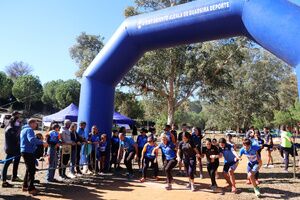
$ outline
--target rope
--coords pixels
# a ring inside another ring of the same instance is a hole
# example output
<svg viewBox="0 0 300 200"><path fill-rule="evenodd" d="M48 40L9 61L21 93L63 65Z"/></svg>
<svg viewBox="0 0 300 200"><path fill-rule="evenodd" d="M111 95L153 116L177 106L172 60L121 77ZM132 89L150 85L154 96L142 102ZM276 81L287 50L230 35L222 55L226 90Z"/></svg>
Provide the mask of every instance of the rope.
<svg viewBox="0 0 300 200"><path fill-rule="evenodd" d="M0 160L0 164L4 164L9 161L13 160L18 157L20 157L20 155L16 156L3 160Z"/></svg>

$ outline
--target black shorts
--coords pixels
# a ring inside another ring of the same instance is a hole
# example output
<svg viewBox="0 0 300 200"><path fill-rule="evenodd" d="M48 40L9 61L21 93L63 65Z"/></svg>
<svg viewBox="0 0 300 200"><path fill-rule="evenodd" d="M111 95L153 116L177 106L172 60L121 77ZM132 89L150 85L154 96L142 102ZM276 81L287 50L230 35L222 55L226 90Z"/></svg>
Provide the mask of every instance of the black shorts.
<svg viewBox="0 0 300 200"><path fill-rule="evenodd" d="M237 166L238 163L236 162L232 162L228 163L228 162L224 164L223 172L228 173L230 169L234 171L236 170Z"/></svg>
<svg viewBox="0 0 300 200"><path fill-rule="evenodd" d="M272 151L273 149L273 145L269 145L265 144L264 147L267 148L268 151Z"/></svg>

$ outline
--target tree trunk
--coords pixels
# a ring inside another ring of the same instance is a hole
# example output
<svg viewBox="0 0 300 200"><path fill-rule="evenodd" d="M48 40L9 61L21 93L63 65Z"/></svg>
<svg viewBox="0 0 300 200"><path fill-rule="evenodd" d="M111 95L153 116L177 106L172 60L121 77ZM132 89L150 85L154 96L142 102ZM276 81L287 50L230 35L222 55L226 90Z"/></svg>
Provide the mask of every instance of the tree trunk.
<svg viewBox="0 0 300 200"><path fill-rule="evenodd" d="M167 123L168 125L172 125L174 123L175 119L174 120L175 110L175 104L173 99L171 98L169 98L168 101L168 119Z"/></svg>

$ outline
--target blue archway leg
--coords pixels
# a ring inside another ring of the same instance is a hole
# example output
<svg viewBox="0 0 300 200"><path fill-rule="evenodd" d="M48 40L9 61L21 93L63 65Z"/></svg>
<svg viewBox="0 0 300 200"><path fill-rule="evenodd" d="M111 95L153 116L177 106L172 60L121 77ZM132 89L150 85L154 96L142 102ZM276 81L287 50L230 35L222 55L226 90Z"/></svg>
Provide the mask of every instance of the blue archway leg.
<svg viewBox="0 0 300 200"><path fill-rule="evenodd" d="M108 144L110 144L111 134L113 114L114 108L114 100L115 88L112 86L104 84L96 80L90 79L86 77L83 77L81 87L81 94L78 121L83 121L87 122L87 127L85 131L90 132L92 126L95 125L97 126L101 134L107 134L107 140ZM108 169L110 157L110 145L108 151L106 158L106 169Z"/></svg>
<svg viewBox="0 0 300 200"><path fill-rule="evenodd" d="M298 92L298 101L300 101L300 64L295 67L295 68L297 80Z"/></svg>

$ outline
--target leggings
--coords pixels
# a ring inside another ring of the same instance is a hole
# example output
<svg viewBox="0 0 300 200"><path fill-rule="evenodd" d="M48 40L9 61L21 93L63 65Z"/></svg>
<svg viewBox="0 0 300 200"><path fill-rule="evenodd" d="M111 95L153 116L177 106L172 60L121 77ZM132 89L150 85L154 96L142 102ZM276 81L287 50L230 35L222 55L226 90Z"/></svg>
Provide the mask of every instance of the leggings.
<svg viewBox="0 0 300 200"><path fill-rule="evenodd" d="M195 171L196 167L196 159L195 157L193 158L187 159L183 161L184 163L186 174L189 178L193 180L194 178Z"/></svg>
<svg viewBox="0 0 300 200"><path fill-rule="evenodd" d="M25 175L24 177L23 186L24 188L28 188L28 191L31 191L35 189L34 183L35 177L36 168L35 167L35 158L34 154L30 153L22 153L23 158L25 163L26 169Z"/></svg>
<svg viewBox="0 0 300 200"><path fill-rule="evenodd" d="M207 168L209 175L211 179L211 182L212 186L217 186L215 175L215 173L217 170L219 165L219 161L214 161L216 162L210 163L207 164Z"/></svg>
<svg viewBox="0 0 300 200"><path fill-rule="evenodd" d="M61 157L59 158L61 159L59 163L59 174L61 177L65 177L66 175L66 166L67 166L70 159L70 154L60 154Z"/></svg>
<svg viewBox="0 0 300 200"><path fill-rule="evenodd" d="M167 183L171 184L171 183L173 179L171 172L171 170L177 165L177 161L175 158L170 160L166 160L165 159L163 168L166 174L167 178Z"/></svg>
<svg viewBox="0 0 300 200"><path fill-rule="evenodd" d="M124 161L124 163L126 167L129 174L133 174L132 163L133 158L134 160L135 153L134 151L128 152L126 150Z"/></svg>
<svg viewBox="0 0 300 200"><path fill-rule="evenodd" d="M149 164L151 163L151 165L154 171L154 176L157 177L158 175L158 164L159 163L155 162L156 158L148 158L146 156L143 162L143 169L142 174L143 172L143 177L146 178L147 169L149 168Z"/></svg>

